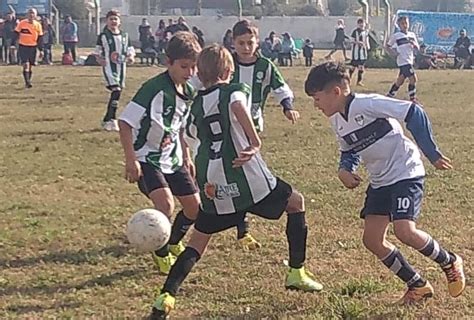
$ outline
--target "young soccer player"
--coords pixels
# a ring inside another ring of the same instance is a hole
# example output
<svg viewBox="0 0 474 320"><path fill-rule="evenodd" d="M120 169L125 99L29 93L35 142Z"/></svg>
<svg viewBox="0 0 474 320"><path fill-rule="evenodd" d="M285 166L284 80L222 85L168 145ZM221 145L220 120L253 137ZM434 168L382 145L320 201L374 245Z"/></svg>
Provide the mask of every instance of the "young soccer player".
<svg viewBox="0 0 474 320"><path fill-rule="evenodd" d="M270 91L273 91L274 96L283 108L283 112L286 118L294 123L298 120L300 116L298 112L293 109L293 93L284 80L281 74L275 65L268 59L260 55L257 50L259 41L257 27L247 20L241 20L234 25L232 31L235 50L234 58L235 72L232 79L232 83L244 83L250 86L251 90L252 104L251 114L258 133L262 132L264 123L263 114L264 107ZM238 236L239 242L245 250L252 250L261 246L251 235L248 231L248 222L245 218L242 223L238 225Z"/></svg>
<svg viewBox="0 0 474 320"><path fill-rule="evenodd" d="M18 39L19 47L19 51L18 51L21 62L23 66L23 76L26 88L32 88L31 78L32 80L32 68L36 61L37 49L41 41L43 34L42 26L37 20L37 11L34 7L27 10L27 18L23 20L16 26L15 31Z"/></svg>
<svg viewBox="0 0 474 320"><path fill-rule="evenodd" d="M397 79L390 89L387 95L389 97L394 97L399 89L404 83L407 78L409 79L408 92L411 101L416 101L416 87L417 77L413 66L414 62L414 50L419 50L419 46L416 35L412 32L408 31L409 27L409 19L405 16L400 16L397 21L399 31L392 35L387 43L386 48L389 53L397 57L397 64L399 68L399 74ZM392 47L396 45L395 49Z"/></svg>
<svg viewBox="0 0 474 320"><path fill-rule="evenodd" d="M178 32L170 41L166 49L167 65L167 71L145 82L121 114L119 119L120 136L125 155L126 164L125 168L127 180L132 183L137 182L140 190L151 199L156 209L167 215L170 219L174 210L174 202L173 195L177 197L183 208L177 215L173 224L169 245L157 250L153 255L155 263L163 274L167 274L178 256L184 249L181 240L196 218L200 203L198 190L193 179L194 172L187 146L182 144L182 134L194 93L193 88L186 82L195 72L197 57L201 49L194 35L188 32Z"/></svg>
<svg viewBox="0 0 474 320"><path fill-rule="evenodd" d="M365 20L360 17L357 21L357 28L353 30L351 35L352 45L352 59L350 63L352 67L349 72L350 79L357 68L357 86L364 86L362 81L365 68L365 64L368 58L368 51L370 47L369 42L369 36Z"/></svg>
<svg viewBox="0 0 474 320"><path fill-rule="evenodd" d="M454 297L460 296L465 287L465 280L462 257L447 251L427 233L417 228L416 221L420 214L423 191L423 179L425 172L419 151L416 145L405 136L399 121L403 121L424 154L437 169L443 170L452 169L450 161L439 150L432 135L430 122L426 114L420 106L411 102L392 99L376 94L359 94L351 92L350 80L343 65L329 62L313 68L308 75L305 85L305 92L314 99L314 103L330 120L341 147L341 155L339 167L339 178L346 187L351 189L360 185L361 179L355 172L360 161L363 160L370 177L364 207L361 212L361 216L365 221L363 239L364 245L381 260L383 264L398 276L407 285L408 289L400 301L401 304L414 304L432 296L434 291L430 283L419 274L407 261L396 247L386 240L386 233L389 223L393 223L395 236L403 243L415 249L438 264L446 274L449 293Z"/></svg>
<svg viewBox="0 0 474 320"><path fill-rule="evenodd" d="M134 63L135 51L130 42L128 34L120 29L120 13L115 10L111 10L106 15L106 26L98 37L95 54L99 62L103 67L103 72L106 82L106 88L111 92L105 115L102 122L103 129L107 131L119 131L118 123L116 119L116 114L122 90L125 86L126 68L126 63Z"/></svg>
<svg viewBox="0 0 474 320"><path fill-rule="evenodd" d="M202 204L191 238L185 250L177 259L153 307L151 319L158 319L168 314L174 307L177 290L203 253L211 235L235 226L243 219L245 213L249 212L267 219L278 220L286 210L288 216L286 232L289 244L289 261L290 269L287 274L285 287L305 291L321 291L322 287L303 266L306 254L307 229L303 196L284 181L274 177L267 167L260 154L261 141L253 124L250 112L250 88L244 84L229 84L234 67L231 53L222 46L214 45L204 49L198 60L198 75L206 89L200 92L194 101L186 129L187 140L192 147L198 185L201 192Z"/></svg>

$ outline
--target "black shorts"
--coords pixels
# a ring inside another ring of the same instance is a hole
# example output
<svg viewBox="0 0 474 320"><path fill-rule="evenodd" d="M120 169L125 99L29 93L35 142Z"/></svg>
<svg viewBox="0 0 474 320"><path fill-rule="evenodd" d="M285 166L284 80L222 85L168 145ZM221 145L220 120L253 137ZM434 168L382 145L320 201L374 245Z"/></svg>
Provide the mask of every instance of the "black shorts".
<svg viewBox="0 0 474 320"><path fill-rule="evenodd" d="M360 66L364 66L366 62L366 60L351 60L350 65L356 67Z"/></svg>
<svg viewBox="0 0 474 320"><path fill-rule="evenodd" d="M19 53L20 60L22 64L29 63L33 65L36 63L37 47L35 46L25 46L21 45L20 44L18 53Z"/></svg>
<svg viewBox="0 0 474 320"><path fill-rule="evenodd" d="M399 67L399 75L403 75L406 78L408 78L415 75L415 71L413 65L408 64Z"/></svg>
<svg viewBox="0 0 474 320"><path fill-rule="evenodd" d="M246 213L248 212L269 220L278 220L286 209L290 197L293 191L291 186L282 180L277 178L277 184L274 190L269 193L264 199L244 211L231 214L216 214L200 211L197 219L194 225L195 229L206 234L214 234L236 226L241 223L244 218Z"/></svg>
<svg viewBox="0 0 474 320"><path fill-rule="evenodd" d="M399 220L409 220L416 221L420 213L423 196L423 178L415 178L413 179L402 180L394 184L374 189L369 185L366 192L366 197L364 207L361 212L361 218L364 218L368 215L385 215L389 216L390 221Z"/></svg>
<svg viewBox="0 0 474 320"><path fill-rule="evenodd" d="M174 173L172 174L164 174L149 164L144 162L140 162L143 174L138 182L138 186L141 192L148 197L152 191L163 188L170 188L173 195L176 196L186 196L198 193L198 189L194 180L187 169L183 166Z"/></svg>

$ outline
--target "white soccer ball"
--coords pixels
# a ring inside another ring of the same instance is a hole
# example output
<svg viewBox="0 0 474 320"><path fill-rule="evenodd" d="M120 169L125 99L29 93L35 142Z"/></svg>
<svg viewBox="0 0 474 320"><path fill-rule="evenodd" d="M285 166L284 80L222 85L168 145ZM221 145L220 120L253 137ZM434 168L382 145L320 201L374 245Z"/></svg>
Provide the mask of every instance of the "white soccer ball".
<svg viewBox="0 0 474 320"><path fill-rule="evenodd" d="M159 211L154 209L144 209L135 213L130 219L127 224L126 233L128 240L133 247L140 253L152 252L161 248L168 242L171 232L171 225L169 220L166 215Z"/></svg>

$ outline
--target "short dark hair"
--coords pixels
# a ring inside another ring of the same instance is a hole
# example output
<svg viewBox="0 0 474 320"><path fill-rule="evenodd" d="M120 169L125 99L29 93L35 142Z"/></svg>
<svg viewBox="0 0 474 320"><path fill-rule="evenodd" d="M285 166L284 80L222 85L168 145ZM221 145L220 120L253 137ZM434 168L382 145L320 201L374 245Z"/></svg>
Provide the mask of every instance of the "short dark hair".
<svg viewBox="0 0 474 320"><path fill-rule="evenodd" d="M108 11L106 15L106 19L108 19L108 18L113 16L120 17L120 12L117 10L113 9L109 11Z"/></svg>
<svg viewBox="0 0 474 320"><path fill-rule="evenodd" d="M232 29L233 37L234 39L239 36L243 35L248 34L254 35L257 39L258 37L258 28L249 21L250 20L243 19L235 24Z"/></svg>
<svg viewBox="0 0 474 320"><path fill-rule="evenodd" d="M400 16L399 18L398 16L397 23L400 23L402 21L408 21L408 17L406 16Z"/></svg>
<svg viewBox="0 0 474 320"><path fill-rule="evenodd" d="M322 91L329 85L335 83L341 83L345 80L350 81L350 78L347 72L344 64L340 62L334 62L330 61L316 66L311 69L309 73L305 82L305 93L309 96L317 92Z"/></svg>
<svg viewBox="0 0 474 320"><path fill-rule="evenodd" d="M169 59L171 63L179 59L187 59L197 61L198 56L201 50L201 48L194 34L185 31L181 31L174 34L174 35L170 40L166 48L166 55Z"/></svg>
<svg viewBox="0 0 474 320"><path fill-rule="evenodd" d="M363 18L359 18L357 21L357 24L362 23L365 21Z"/></svg>

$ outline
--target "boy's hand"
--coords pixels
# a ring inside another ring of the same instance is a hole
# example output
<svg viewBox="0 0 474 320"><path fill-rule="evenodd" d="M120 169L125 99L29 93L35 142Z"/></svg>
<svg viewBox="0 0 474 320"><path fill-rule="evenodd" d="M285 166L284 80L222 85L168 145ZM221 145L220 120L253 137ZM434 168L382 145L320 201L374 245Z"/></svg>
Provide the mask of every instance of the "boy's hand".
<svg viewBox="0 0 474 320"><path fill-rule="evenodd" d="M434 167L439 170L448 170L453 168L452 163L451 165L451 160L443 155L441 155L441 157L435 162L433 164Z"/></svg>
<svg viewBox="0 0 474 320"><path fill-rule="evenodd" d="M359 185L362 180L362 178L355 174L348 171L344 169L340 169L338 173L338 176L341 181L345 187L351 189L355 188Z"/></svg>
<svg viewBox="0 0 474 320"><path fill-rule="evenodd" d="M233 168L237 168L240 167L250 160L259 150L258 148L251 146L249 146L240 152L238 157L233 160Z"/></svg>
<svg viewBox="0 0 474 320"><path fill-rule="evenodd" d="M196 172L194 163L189 158L185 158L183 162L184 165L187 169L192 177L195 178Z"/></svg>
<svg viewBox="0 0 474 320"><path fill-rule="evenodd" d="M132 162L126 162L125 169L125 177L128 182L133 183L137 182L143 174L142 172L140 163L136 160Z"/></svg>
<svg viewBox="0 0 474 320"><path fill-rule="evenodd" d="M284 114L285 114L286 118L292 122L293 125L300 117L300 115L298 111L292 110L286 110Z"/></svg>

